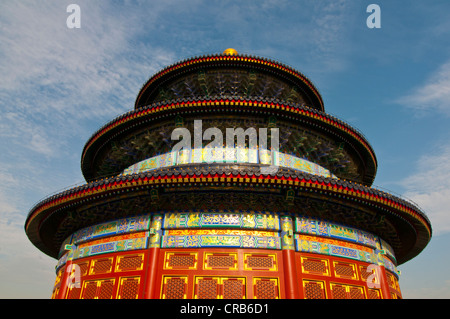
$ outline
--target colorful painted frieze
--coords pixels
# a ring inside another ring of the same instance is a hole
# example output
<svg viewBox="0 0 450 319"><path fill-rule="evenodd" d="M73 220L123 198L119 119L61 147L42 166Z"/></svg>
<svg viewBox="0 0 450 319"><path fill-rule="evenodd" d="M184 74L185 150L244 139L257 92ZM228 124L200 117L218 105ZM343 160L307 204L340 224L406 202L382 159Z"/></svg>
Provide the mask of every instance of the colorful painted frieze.
<svg viewBox="0 0 450 319"><path fill-rule="evenodd" d="M204 212L199 213L195 212L169 212L165 214L164 225L164 229L187 228L206 228L216 227L245 228L280 230L279 220L279 216L276 214L249 212L210 212L212 213Z"/></svg>
<svg viewBox="0 0 450 319"><path fill-rule="evenodd" d="M294 250L294 243L293 228L293 224L292 217L290 216L283 216L280 218L281 222L281 229L282 249L285 250Z"/></svg>
<svg viewBox="0 0 450 319"><path fill-rule="evenodd" d="M381 249L383 249L384 250L386 255L387 255L396 262L396 260L393 248L385 241L384 240L380 238L381 245Z"/></svg>
<svg viewBox="0 0 450 319"><path fill-rule="evenodd" d="M332 256L351 259L368 263L384 265L386 268L394 273L398 273L396 267L391 260L381 254L379 250L370 248L369 247L342 241L296 234L295 239L296 251L302 252L313 253Z"/></svg>
<svg viewBox="0 0 450 319"><path fill-rule="evenodd" d="M159 214L154 214L152 217L151 228L149 232L150 235L149 248L159 248L161 244L163 216Z"/></svg>
<svg viewBox="0 0 450 319"><path fill-rule="evenodd" d="M291 155L265 149L251 149L250 148L206 148L184 149L177 152L172 152L152 157L137 163L125 169L122 173L123 175L134 174L156 169L178 165L198 163L256 163L279 166L302 171L311 174L327 177L337 177L328 170L328 169L302 158Z"/></svg>
<svg viewBox="0 0 450 319"><path fill-rule="evenodd" d="M59 258L56 266L55 269L57 271L64 265L66 264L69 257L69 252L68 252Z"/></svg>
<svg viewBox="0 0 450 319"><path fill-rule="evenodd" d="M57 256L61 257L64 253L66 251L65 247L67 246L65 245L68 245L72 243L73 235L71 235L65 239L62 244L60 248L59 255Z"/></svg>
<svg viewBox="0 0 450 319"><path fill-rule="evenodd" d="M73 234L73 243L78 244L86 241L108 236L112 236L116 235L145 230L149 230L150 220L150 214L145 214L147 215L136 216L117 220L96 225L82 229L78 231Z"/></svg>
<svg viewBox="0 0 450 319"><path fill-rule="evenodd" d="M305 234L335 238L362 244L370 246L374 248L380 248L378 237L367 232L363 231L353 228L340 225L319 220L302 216L297 216L295 222L295 229L296 233Z"/></svg>
<svg viewBox="0 0 450 319"><path fill-rule="evenodd" d="M239 248L272 249L281 249L280 237L258 237L246 235L186 235L176 236L164 235L162 239L162 248L191 248L218 247Z"/></svg>
<svg viewBox="0 0 450 319"><path fill-rule="evenodd" d="M263 149L260 149L259 152L259 163L262 164L271 165L272 163L272 155L271 151Z"/></svg>
<svg viewBox="0 0 450 319"><path fill-rule="evenodd" d="M176 152L170 152L157 156L157 157L159 161L159 167L167 167L172 166L176 164Z"/></svg>
<svg viewBox="0 0 450 319"><path fill-rule="evenodd" d="M383 256L383 263L386 269L390 270L392 272L397 275L398 275L398 271L396 267L392 261L388 258L385 256Z"/></svg>
<svg viewBox="0 0 450 319"><path fill-rule="evenodd" d="M321 166L307 160L288 154L281 153L277 151L273 151L273 157L274 165L282 167L292 168L290 169L299 170L311 174L318 175L326 177L335 177L329 170L324 168Z"/></svg>
<svg viewBox="0 0 450 319"><path fill-rule="evenodd" d="M169 167L177 164L176 160L177 158L177 152L170 152L164 154L152 157L137 163L131 166L124 170L122 174L125 175L131 174L135 174L147 171L164 167Z"/></svg>
<svg viewBox="0 0 450 319"><path fill-rule="evenodd" d="M147 249L148 235L149 235L147 231L143 232L133 233L127 235L115 236L97 240L88 242L84 244L77 246L73 253L73 259L75 259L92 256L100 254L118 252L133 250Z"/></svg>
<svg viewBox="0 0 450 319"><path fill-rule="evenodd" d="M186 149L178 152L176 162L177 165L188 164L191 162L191 151L190 149Z"/></svg>
<svg viewBox="0 0 450 319"><path fill-rule="evenodd" d="M164 235L169 236L181 236L204 235L237 235L241 236L243 235L247 236L264 237L274 237L278 236L278 232L270 231L249 230L235 229L172 229L164 231Z"/></svg>

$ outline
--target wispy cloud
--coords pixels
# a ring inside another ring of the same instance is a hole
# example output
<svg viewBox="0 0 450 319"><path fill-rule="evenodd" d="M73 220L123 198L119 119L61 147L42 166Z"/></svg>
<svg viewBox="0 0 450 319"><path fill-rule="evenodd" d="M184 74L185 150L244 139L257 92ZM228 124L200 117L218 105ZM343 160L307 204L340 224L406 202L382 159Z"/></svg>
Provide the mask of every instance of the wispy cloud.
<svg viewBox="0 0 450 319"><path fill-rule="evenodd" d="M450 202L450 146L446 146L434 155L428 155L424 156L418 161L417 166L416 173L409 177L404 179L401 183L406 189L404 196L411 199L422 207L430 219L433 229L433 233L437 235L450 232L450 216L449 212Z"/></svg>
<svg viewBox="0 0 450 319"><path fill-rule="evenodd" d="M358 12L354 3L344 0L330 1L325 4L322 2L314 2L314 14L317 18L312 21L311 28L305 28L312 33L307 37L310 39L309 48L314 48L309 52L311 60L321 60L321 67L325 70L342 71L347 63L347 52L346 48L349 44L347 23L349 23Z"/></svg>
<svg viewBox="0 0 450 319"><path fill-rule="evenodd" d="M0 298L43 298L42 292L46 292L50 296L55 275L53 271L55 263L53 259L43 255L29 242L25 235L23 226L24 220L23 214L24 204L25 204L23 199L24 189L29 187L15 176L15 170L8 165L0 167L0 233L1 237L0 242L0 279L2 283L2 289L0 289ZM33 271L30 271L27 266L33 264Z"/></svg>
<svg viewBox="0 0 450 319"><path fill-rule="evenodd" d="M430 218L433 228L433 232L437 235L450 232L450 217L449 213L450 201L450 144L442 143L441 148L430 154L424 155L419 159L415 173L402 181L402 185L406 188L405 196L416 202L423 208ZM408 108L412 109L417 116L421 116L429 114L448 117L450 114L450 61L443 64L426 79L423 84L414 89L411 93L398 99L397 102Z"/></svg>
<svg viewBox="0 0 450 319"><path fill-rule="evenodd" d="M95 119L103 121L132 108L135 95L144 81L145 74L150 74L172 59L171 54L159 47L152 48L139 43L133 43L133 37L137 29L128 23L126 19L119 19L116 12L107 5L81 1L82 24L80 29L69 29L66 25L67 12L65 3L44 1L39 3L23 1L2 3L0 13L3 24L0 34L2 57L0 61L0 101L4 112L9 112L9 118L1 120L2 131L16 132L17 136L32 136L28 141L31 149L42 153L53 154L57 151L50 149L58 144L49 141L50 136L58 137L69 136L82 131L83 127L79 123L83 120ZM45 126L48 136L44 136L39 127ZM48 125L54 130L48 132Z"/></svg>
<svg viewBox="0 0 450 319"><path fill-rule="evenodd" d="M0 220L0 231L2 238L0 244L0 276L2 283L2 289L0 289L0 298L41 298L46 296L42 294L47 292L47 296L51 296L52 286L55 279L54 267L55 263L54 259L43 255L30 243L24 235L23 226L23 219L16 213L2 213ZM0 197L0 205L4 204L3 199ZM28 265L33 265L32 270L28 269Z"/></svg>
<svg viewBox="0 0 450 319"><path fill-rule="evenodd" d="M63 187L64 180L71 180L66 186L80 182L79 161L83 143L102 124L117 115L133 108L135 96L147 77L173 60L173 53L161 46L153 45L135 39L141 27L131 18L144 15L138 6L122 11L114 9L110 2L77 1L81 8L82 20L81 29L68 29L66 23L68 1L36 1L0 2L0 105L2 113L0 120L0 209L0 275L2 283L0 298L29 297L43 297L51 295L51 287L55 277L53 270L55 261L39 252L27 239L23 229L26 213L38 198ZM166 5L162 2L155 4L153 15ZM33 264L33 272L26 267ZM149 26L157 22L149 21ZM154 8L147 5L148 11ZM125 19L119 15L130 16ZM79 149L75 150L73 145L77 145Z"/></svg>
<svg viewBox="0 0 450 319"><path fill-rule="evenodd" d="M450 116L450 60L439 67L426 81L406 95L398 99L397 102L418 112L418 114L422 114L426 112L438 112L447 116Z"/></svg>

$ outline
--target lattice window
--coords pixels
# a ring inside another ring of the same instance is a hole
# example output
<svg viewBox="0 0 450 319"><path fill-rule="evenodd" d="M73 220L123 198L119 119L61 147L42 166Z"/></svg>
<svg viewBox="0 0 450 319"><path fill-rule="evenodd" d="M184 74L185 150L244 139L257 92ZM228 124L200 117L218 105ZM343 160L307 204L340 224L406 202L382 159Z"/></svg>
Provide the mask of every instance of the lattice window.
<svg viewBox="0 0 450 319"><path fill-rule="evenodd" d="M62 276L66 268L67 267L62 267L58 272L55 280L54 287L59 284L62 278Z"/></svg>
<svg viewBox="0 0 450 319"><path fill-rule="evenodd" d="M96 297L97 287L97 281L88 281L84 283L83 291L82 295L82 299L93 299Z"/></svg>
<svg viewBox="0 0 450 319"><path fill-rule="evenodd" d="M393 288L394 289L399 290L397 280L394 275L393 275L387 271L386 270L386 274L389 287Z"/></svg>
<svg viewBox="0 0 450 319"><path fill-rule="evenodd" d="M346 287L342 285L331 285L332 300L333 299L348 299L347 293L346 291Z"/></svg>
<svg viewBox="0 0 450 319"><path fill-rule="evenodd" d="M177 277L165 276L163 280L162 295L162 299L186 299L187 281L187 277Z"/></svg>
<svg viewBox="0 0 450 319"><path fill-rule="evenodd" d="M278 287L278 280L275 278L255 278L253 279L254 291L254 297L258 299L277 299L279 298Z"/></svg>
<svg viewBox="0 0 450 319"><path fill-rule="evenodd" d="M359 267L360 269L360 273L362 280L366 281L369 276L370 275L374 273L374 272L373 268L371 272L369 272L367 271L368 267L366 266L361 266Z"/></svg>
<svg viewBox="0 0 450 319"><path fill-rule="evenodd" d="M98 294L98 299L111 299L113 298L114 280L104 280L106 281L102 281L98 289L97 296Z"/></svg>
<svg viewBox="0 0 450 319"><path fill-rule="evenodd" d="M380 290L376 289L368 289L368 299L381 299L381 294Z"/></svg>
<svg viewBox="0 0 450 319"><path fill-rule="evenodd" d="M371 287L379 287L379 279L378 277L379 273L377 270L377 268L372 268L371 271L368 272L368 266L360 266L360 270L361 280L366 281L364 282L369 283L369 276L371 276L370 279L370 283L373 284L375 285Z"/></svg>
<svg viewBox="0 0 450 319"><path fill-rule="evenodd" d="M196 278L195 295L195 299L217 299L219 294L219 278L202 277L198 277Z"/></svg>
<svg viewBox="0 0 450 319"><path fill-rule="evenodd" d="M396 290L399 291L400 291L400 288L398 280L395 276L393 276L394 284Z"/></svg>
<svg viewBox="0 0 450 319"><path fill-rule="evenodd" d="M301 258L302 264L302 270L304 273L308 273L322 275L329 275L329 271L328 260L323 259L311 258L307 257L303 257Z"/></svg>
<svg viewBox="0 0 450 319"><path fill-rule="evenodd" d="M194 299L218 299L222 298L229 299L241 299L245 298L246 294L246 282L245 278L237 277L195 277Z"/></svg>
<svg viewBox="0 0 450 319"><path fill-rule="evenodd" d="M245 279L241 278L224 278L223 281L223 298L226 299L241 299L245 298Z"/></svg>
<svg viewBox="0 0 450 319"><path fill-rule="evenodd" d="M136 277L131 277L121 278L119 284L118 295L117 299L136 299L138 298L140 283L140 277L138 276Z"/></svg>
<svg viewBox="0 0 450 319"><path fill-rule="evenodd" d="M334 262L334 268L335 276L341 278L352 279L356 279L358 278L356 270L356 266L354 264L339 262Z"/></svg>
<svg viewBox="0 0 450 319"><path fill-rule="evenodd" d="M143 260L144 256L141 254L138 255L124 256L122 256L118 257L116 268L116 272L128 271L141 270L143 269Z"/></svg>
<svg viewBox="0 0 450 319"><path fill-rule="evenodd" d="M87 275L89 268L89 261L85 261L87 262L77 263L78 267L79 265L80 271L80 275L83 276Z"/></svg>
<svg viewBox="0 0 450 319"><path fill-rule="evenodd" d="M233 270L237 269L237 254L231 254L233 253L227 254L209 253L205 254L205 269L220 269Z"/></svg>
<svg viewBox="0 0 450 319"><path fill-rule="evenodd" d="M303 280L303 284L304 292L305 299L326 299L325 285L324 282L320 281Z"/></svg>
<svg viewBox="0 0 450 319"><path fill-rule="evenodd" d="M52 299L56 299L58 297L59 291L59 287L55 288L54 288L51 298Z"/></svg>
<svg viewBox="0 0 450 319"><path fill-rule="evenodd" d="M276 259L276 255L258 254L244 254L244 269L249 270L270 270L272 271L277 270Z"/></svg>
<svg viewBox="0 0 450 319"><path fill-rule="evenodd" d="M165 260L165 264L164 268L167 269L196 269L197 267L197 254L195 253L166 253Z"/></svg>
<svg viewBox="0 0 450 319"><path fill-rule="evenodd" d="M104 280L97 280L85 281L83 285L82 295L81 298L84 299L109 299L113 298L114 283L115 283L114 279L108 279ZM76 294L76 288L72 288L69 295L69 299L75 299L76 297L74 294L72 297L71 293Z"/></svg>
<svg viewBox="0 0 450 319"><path fill-rule="evenodd" d="M363 288L362 287L350 286L349 286L348 290L349 294L349 298L352 299L365 299L364 292Z"/></svg>
<svg viewBox="0 0 450 319"><path fill-rule="evenodd" d="M108 273L112 271L113 258L103 258L105 259L100 259L92 261L92 264L90 270L90 275Z"/></svg>
<svg viewBox="0 0 450 319"><path fill-rule="evenodd" d="M81 290L82 290L80 286L80 288L74 287L70 288L68 288L66 299L80 299Z"/></svg>
<svg viewBox="0 0 450 319"><path fill-rule="evenodd" d="M333 299L365 299L364 290L364 288L359 286L355 286L339 284L332 283L330 284L332 296Z"/></svg>

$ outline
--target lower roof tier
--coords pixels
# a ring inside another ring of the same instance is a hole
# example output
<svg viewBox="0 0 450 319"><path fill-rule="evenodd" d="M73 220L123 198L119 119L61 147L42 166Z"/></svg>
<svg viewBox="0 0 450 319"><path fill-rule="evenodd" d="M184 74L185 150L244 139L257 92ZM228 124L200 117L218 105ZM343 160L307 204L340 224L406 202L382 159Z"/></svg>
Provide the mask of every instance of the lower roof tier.
<svg viewBox="0 0 450 319"><path fill-rule="evenodd" d="M426 246L431 238L432 232L431 225L425 214L412 204L399 198L375 189L346 181L332 178L326 178L284 168L279 168L275 174L261 174L261 165L243 164L197 164L180 167L165 168L123 176L118 176L90 183L59 193L39 203L29 212L24 229L32 243L49 256L57 258L59 250L65 239L79 229L107 221L139 214L190 210L195 211L223 210L232 211L255 211L294 215L308 216L342 224L374 234L386 241L394 251L399 265L419 254Z"/></svg>

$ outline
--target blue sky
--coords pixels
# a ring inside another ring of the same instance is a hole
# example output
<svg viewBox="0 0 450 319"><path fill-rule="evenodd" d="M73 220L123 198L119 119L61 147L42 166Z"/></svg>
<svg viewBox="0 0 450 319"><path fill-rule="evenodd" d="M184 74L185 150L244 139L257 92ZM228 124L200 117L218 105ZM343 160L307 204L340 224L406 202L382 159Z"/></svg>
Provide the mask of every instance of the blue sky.
<svg viewBox="0 0 450 319"><path fill-rule="evenodd" d="M39 251L26 238L23 228L26 215L35 203L51 194L84 181L80 169L81 151L88 138L105 123L132 108L138 91L150 76L168 64L196 55L219 53L229 47L235 48L238 52L275 59L293 67L310 78L322 94L327 111L361 130L374 148L379 164L375 186L413 200L428 214L433 226L434 236L422 254L398 268L402 271L400 282L404 298L450 298L449 250L450 228L450 79L450 1L349 0L265 1L80 1L20 1L0 1L0 228L0 298L49 298L55 278L54 269L56 262ZM366 7L373 2L381 7L381 29L368 29ZM77 3L81 10L81 28L68 29L66 6Z"/></svg>

